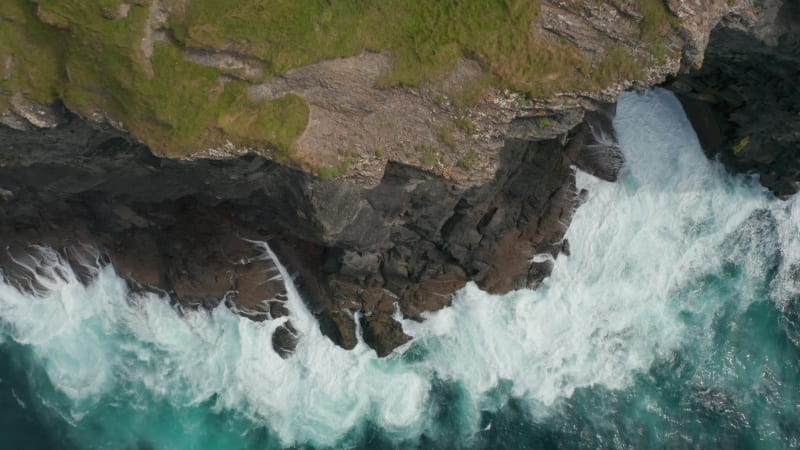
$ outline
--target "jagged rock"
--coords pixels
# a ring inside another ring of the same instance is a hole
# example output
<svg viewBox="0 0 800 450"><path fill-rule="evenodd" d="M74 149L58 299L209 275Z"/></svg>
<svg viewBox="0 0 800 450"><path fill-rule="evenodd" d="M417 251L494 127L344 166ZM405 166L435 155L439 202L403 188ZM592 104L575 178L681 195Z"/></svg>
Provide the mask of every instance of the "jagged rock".
<svg viewBox="0 0 800 450"><path fill-rule="evenodd" d="M412 339L403 332L401 324L396 321L388 314L381 312L373 313L375 314L362 316L361 323L365 343L375 350L379 357L384 357L389 355L396 348L408 342Z"/></svg>
<svg viewBox="0 0 800 450"><path fill-rule="evenodd" d="M112 262L118 274L127 280L138 289L153 289L157 290L166 287L166 269L163 256L153 236L142 230L132 230L123 235L120 239L116 239L109 250L112 255Z"/></svg>
<svg viewBox="0 0 800 450"><path fill-rule="evenodd" d="M27 100L22 94L18 93L11 97L12 115L5 119L3 123L8 122L13 128L22 129L26 128L24 124L19 122L15 117L24 119L29 124L39 128L53 128L61 124L66 120L64 108L57 105L48 105L34 102Z"/></svg>
<svg viewBox="0 0 800 450"><path fill-rule="evenodd" d="M287 320L273 331L272 340L272 346L274 350L281 358L286 359L293 355L299 339L298 333L290 321Z"/></svg>
<svg viewBox="0 0 800 450"><path fill-rule="evenodd" d="M35 128L25 118L21 116L12 110L10 110L1 114L0 115L0 123L8 127L21 131L31 131Z"/></svg>
<svg viewBox="0 0 800 450"><path fill-rule="evenodd" d="M190 61L203 65L216 68L233 77L256 81L264 77L263 62L254 58L236 54L231 52L189 48L185 51L185 58Z"/></svg>
<svg viewBox="0 0 800 450"><path fill-rule="evenodd" d="M329 326L321 328L325 334L338 345L345 349L352 349L357 345L358 341L356 326L352 311L345 309L334 309L327 312L327 315L322 318L323 323L327 322Z"/></svg>
<svg viewBox="0 0 800 450"><path fill-rule="evenodd" d="M99 269L109 264L110 260L105 252L101 251L89 244L80 242L76 242L62 248L60 253L64 261L69 265L77 279L84 285L91 283L96 277Z"/></svg>
<svg viewBox="0 0 800 450"><path fill-rule="evenodd" d="M401 310L404 316L418 320L422 319L421 313L437 311L451 304L452 298L452 293L464 287L468 279L463 269L457 266L450 266L441 274L428 279L410 288L404 292L400 300ZM385 314L387 311L379 311Z"/></svg>
<svg viewBox="0 0 800 450"><path fill-rule="evenodd" d="M669 87L676 92L697 132L702 146L710 158L718 158L734 171L759 173L761 183L781 197L786 197L800 190L800 128L800 87L797 82L800 77L800 6L795 2L774 0L762 3L748 23L735 15L725 17L711 34L706 51L703 66L677 78Z"/></svg>
<svg viewBox="0 0 800 450"><path fill-rule="evenodd" d="M408 339L392 316L398 308L405 317L419 320L425 312L449 306L452 294L470 280L495 293L535 285L550 273L544 269L531 276L530 259L541 251L557 256L562 248L563 236L577 202L572 166L586 145L593 145L596 125L572 118L573 126L552 125L564 132L538 141L509 139L499 154L501 163L492 180L480 186L464 186L416 167L390 162L380 183L373 189L321 179L253 155L221 160L205 159L173 160L155 157L144 147L115 132L94 130L74 116L66 126L26 133L0 127L0 189L10 193L0 205L0 235L59 247L62 239L80 237L87 243L106 252L119 273L137 288L168 293L180 307L216 307L220 301L255 321L287 316L285 288L273 262L264 258L259 248L244 239L267 240L289 272L323 332L341 347L352 348L358 343L355 315L366 317L367 342L383 356ZM614 158L598 158L594 170L613 174L618 168ZM599 126L612 134L609 120Z"/></svg>
<svg viewBox="0 0 800 450"><path fill-rule="evenodd" d="M288 315L288 310L284 303L288 300L284 281L274 263L267 259L257 259L240 265L235 266L234 294L232 300L240 310L245 312L251 317L260 317L272 319L278 318Z"/></svg>
<svg viewBox="0 0 800 450"><path fill-rule="evenodd" d="M613 130L613 118L615 114L615 105L607 105L594 111L587 112L585 119L588 128L583 130L584 135L584 141L577 151L574 161L575 165L583 171L607 181L616 181L620 170L624 163L624 156L614 133L608 130Z"/></svg>
<svg viewBox="0 0 800 450"><path fill-rule="evenodd" d="M3 280L21 292L31 295L37 295L46 291L46 287L36 276L35 267L39 262L38 257L38 251L29 244L22 242L8 242L4 247L0 253L0 275Z"/></svg>
<svg viewBox="0 0 800 450"><path fill-rule="evenodd" d="M377 311L390 315L394 313L399 299L382 287L373 287L365 289L362 293L362 301L363 311L367 314L371 314Z"/></svg>
<svg viewBox="0 0 800 450"><path fill-rule="evenodd" d="M47 284L60 280L68 282L69 278L65 269L69 269L78 281L85 285L91 283L96 277L99 270L109 263L106 255L89 245L67 239L51 240L46 239L36 244L25 242L12 238L5 242L0 253L0 278L14 287L21 292L35 296L41 296L47 294Z"/></svg>
<svg viewBox="0 0 800 450"><path fill-rule="evenodd" d="M757 8L759 3L774 3L781 0L767 0L767 2L754 2L750 0L667 0L666 2L671 11L680 19L680 32L685 42L683 47L682 64L682 71L696 69L702 66L711 30L726 16L735 17L743 23L753 23L753 10Z"/></svg>

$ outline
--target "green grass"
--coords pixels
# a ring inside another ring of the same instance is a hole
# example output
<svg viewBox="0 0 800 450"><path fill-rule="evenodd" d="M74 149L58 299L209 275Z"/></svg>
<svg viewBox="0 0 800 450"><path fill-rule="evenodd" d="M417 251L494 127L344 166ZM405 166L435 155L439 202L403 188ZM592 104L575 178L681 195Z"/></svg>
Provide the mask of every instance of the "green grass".
<svg viewBox="0 0 800 450"><path fill-rule="evenodd" d="M608 51L605 57L600 63L595 71L595 77L601 85L608 85L616 81L623 79L638 79L642 77L642 64L638 59L632 56L621 45L614 45Z"/></svg>
<svg viewBox="0 0 800 450"><path fill-rule="evenodd" d="M452 130L448 127L441 127L438 131L438 135L439 141L445 145L452 150L458 149L458 142L452 134Z"/></svg>
<svg viewBox="0 0 800 450"><path fill-rule="evenodd" d="M17 0L5 0L0 3L0 16L3 20L0 24L0 52L3 56L3 62L8 54L13 56L13 71L11 79L7 82L8 92L21 92L31 100L45 103L54 101L59 95L59 86L66 81L66 73L63 69L65 45L63 41L61 32L41 22L36 16L36 6L30 2Z"/></svg>
<svg viewBox="0 0 800 450"><path fill-rule="evenodd" d="M470 150L469 154L462 158L457 161L456 165L466 171L470 171L473 169L474 165L477 155L475 150Z"/></svg>
<svg viewBox="0 0 800 450"><path fill-rule="evenodd" d="M236 37L253 44L248 37L259 36L267 46L255 44L262 51L260 56L270 61L275 73L321 59L355 54L364 49L379 50L392 50L395 56L395 69L382 82L383 86L404 85L417 86L421 80L434 78L452 68L459 56L475 57L483 64L489 78L474 88L479 94L486 83L538 96L548 95L554 91L610 84L606 77L596 77L585 56L568 43L545 41L530 26L539 16L541 0L429 0L425 1L391 0L380 2L353 0L334 2L314 0L279 0L260 17L255 30L244 31L236 25L245 15L240 12L248 9L250 20L259 14L252 7L263 7L263 2L255 0L242 3L232 11L227 3L219 10L218 0L193 1L191 9L203 10L210 7L212 11L200 25L205 31L224 28L226 24L214 25L217 18L232 14L237 20L227 26L227 30L236 30ZM644 17L640 24L640 32L650 51L662 56L665 52L661 37L675 21L662 0L637 0L636 5ZM261 26L273 19L272 7L282 8L287 1L295 11L303 11L303 20L285 21L276 26ZM230 36L222 32L217 41L230 42ZM187 13L187 26L191 31L193 14ZM468 106L474 99L474 95L462 101Z"/></svg>
<svg viewBox="0 0 800 450"><path fill-rule="evenodd" d="M429 167L434 166L437 162L439 158L439 149L426 145L418 145L415 149L420 158L421 163L425 166Z"/></svg>
<svg viewBox="0 0 800 450"><path fill-rule="evenodd" d="M661 0L637 0L637 5L643 17L639 25L641 39L647 44L648 50L658 63L663 63L668 55L672 53L666 46L663 40L663 35L668 32L671 27L675 27L678 23L678 19L668 11L665 1Z"/></svg>
<svg viewBox="0 0 800 450"><path fill-rule="evenodd" d="M0 82L0 111L4 111L10 108L10 94L7 88L3 86L3 82Z"/></svg>
<svg viewBox="0 0 800 450"><path fill-rule="evenodd" d="M485 74L477 80L469 84L455 96L452 100L453 105L462 113L476 105L484 96L490 87L500 85L500 81L495 77L489 74Z"/></svg>
<svg viewBox="0 0 800 450"><path fill-rule="evenodd" d="M745 137L741 139L741 141L734 146L732 150L733 154L737 155L748 146L750 142L750 138L749 136L745 136Z"/></svg>
<svg viewBox="0 0 800 450"><path fill-rule="evenodd" d="M369 0L345 0L332 2L327 0L242 0L234 3L220 0L194 0L188 5L184 18L175 18L172 23L178 37L191 46L220 48L226 47L264 59L270 73L277 73L325 59L355 55L364 50L393 50L395 66L382 82L383 86L407 85L416 87L422 80L435 78L453 68L458 58L464 55L473 56L504 86L527 92L544 92L562 88L580 79L578 69L588 69L587 59L572 46L543 41L530 25L539 17L541 0L386 0L378 2Z"/></svg>
<svg viewBox="0 0 800 450"><path fill-rule="evenodd" d="M169 16L170 31L178 43L159 43L149 61L139 48L150 0L126 1L133 5L126 19L110 20L124 0L3 0L0 4L0 59L12 54L14 60L12 79L0 82L0 107L6 107L12 94L19 91L33 101L47 102L61 99L72 111L89 116L99 108L161 154L186 155L230 142L243 146L277 148L280 157L291 157L292 147L308 121L308 107L302 99L292 95L270 102L253 104L246 94L247 81L222 80L220 71L188 62L183 57L184 46L229 50L262 60L266 77L322 60L355 55L365 50L393 52L394 67L379 81L379 86L414 86L447 74L463 55L480 61L485 75L459 92L433 100L438 104L450 103L460 111L475 104L490 86L521 92L528 98L546 96L554 92L606 86L618 80L641 77L641 62L619 46L612 48L596 68L583 53L569 43L543 39L532 24L539 18L541 0L244 0L194 0L181 9L182 0L161 0L177 13ZM655 58L666 55L662 37L675 23L661 0L635 0L644 17L640 24L641 36ZM470 122L461 119L455 126L467 133L475 131ZM439 136L445 146L453 144L449 131Z"/></svg>
<svg viewBox="0 0 800 450"><path fill-rule="evenodd" d="M473 134L475 131L475 124L468 119L463 117L456 119L455 124L457 128L463 131L469 135Z"/></svg>
<svg viewBox="0 0 800 450"><path fill-rule="evenodd" d="M330 167L317 167L314 169L317 173L319 177L325 180L331 180L335 178L345 174L350 170L351 164L349 161L345 161L338 164L338 165Z"/></svg>
<svg viewBox="0 0 800 450"><path fill-rule="evenodd" d="M115 0L39 0L37 6L26 0L7 0L0 8L0 16L9 20L10 26L2 27L0 51L11 51L15 61L10 90L22 92L30 99L45 102L59 98L73 111L89 116L96 109L102 110L150 146L157 153L179 156L222 145L227 141L242 146L270 146L287 156L294 141L305 128L309 108L302 99L292 95L269 102L255 104L246 95L246 83L242 81L221 82L219 70L198 65L183 59L182 50L168 43L157 43L150 62L143 57L139 45L148 11L144 6L133 6L126 19L109 21L108 17L120 4ZM40 16L57 26L44 25L37 17L37 7Z"/></svg>

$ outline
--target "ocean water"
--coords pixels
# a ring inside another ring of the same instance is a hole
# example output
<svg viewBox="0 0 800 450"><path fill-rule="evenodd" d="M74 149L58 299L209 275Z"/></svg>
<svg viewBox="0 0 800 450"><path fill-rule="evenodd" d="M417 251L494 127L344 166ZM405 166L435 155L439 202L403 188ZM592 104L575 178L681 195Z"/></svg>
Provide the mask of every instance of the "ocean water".
<svg viewBox="0 0 800 450"><path fill-rule="evenodd" d="M180 315L156 295L132 296L110 266L101 270L96 282L84 288L73 276L46 275L64 267L44 248L38 276L50 287L42 298L31 298L0 282L0 447L9 449L434 448L788 448L800 446L800 207L797 198L778 202L752 178L729 175L719 164L706 160L677 100L664 90L622 95L614 124L627 161L618 183L608 183L580 173L577 184L590 192L589 200L578 210L568 233L573 255L557 259L552 276L537 290L491 296L470 285L457 294L453 307L429 315L424 323L404 322L404 330L416 338L390 358L380 359L362 343L353 351L340 350L324 337L289 283L290 318L302 336L295 355L284 361L271 350L270 335L279 322L253 323L223 308ZM266 246L261 244L265 257L274 257Z"/></svg>

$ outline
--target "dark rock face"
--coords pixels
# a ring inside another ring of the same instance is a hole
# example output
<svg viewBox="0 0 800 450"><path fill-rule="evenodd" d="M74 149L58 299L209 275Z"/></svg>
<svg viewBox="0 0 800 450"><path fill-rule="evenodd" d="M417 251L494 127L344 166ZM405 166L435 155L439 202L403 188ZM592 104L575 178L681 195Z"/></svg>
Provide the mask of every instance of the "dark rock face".
<svg viewBox="0 0 800 450"><path fill-rule="evenodd" d="M735 17L724 19L712 32L702 68L677 78L669 87L676 92L694 126L703 147L709 157L718 158L735 171L759 174L761 183L780 197L790 196L800 189L800 70L800 5L797 1L764 2L763 24L750 29L744 29Z"/></svg>
<svg viewBox="0 0 800 450"><path fill-rule="evenodd" d="M610 126L613 108L607 108L587 113L582 123L555 139L537 141L509 140L501 153L503 164L492 183L466 189L414 167L389 162L382 182L374 189L323 180L255 156L221 160L206 159L176 160L156 158L144 147L114 133L95 130L75 117L56 129L23 132L0 127L0 247L0 267L5 278L30 291L39 289L18 263L21 258L36 258L31 242L55 248L73 268L96 267L110 261L133 288L167 293L177 308L215 308L220 302L252 320L274 320L288 315L284 281L271 257L255 241L267 242L292 275L310 311L318 318L322 331L340 346L352 349L358 342L356 318L360 317L363 340L383 356L409 340L393 314L421 321L424 313L449 306L452 293L472 280L491 293L538 285L551 272L553 259L569 245L562 239L579 200L574 177L574 166L612 181L623 161ZM289 357L301 337L289 321L281 324L274 333L271 345L280 356ZM93 272L87 269L82 272L88 283Z"/></svg>
<svg viewBox="0 0 800 450"><path fill-rule="evenodd" d="M285 359L289 357L294 353L299 337L297 332L289 321L287 321L276 328L272 336L272 344L273 348L281 357Z"/></svg>

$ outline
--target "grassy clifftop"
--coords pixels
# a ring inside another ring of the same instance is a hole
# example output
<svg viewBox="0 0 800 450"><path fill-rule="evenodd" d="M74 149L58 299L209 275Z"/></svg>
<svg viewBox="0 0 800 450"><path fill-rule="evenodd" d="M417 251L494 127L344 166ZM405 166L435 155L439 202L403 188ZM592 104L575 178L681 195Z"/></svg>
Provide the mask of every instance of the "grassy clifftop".
<svg viewBox="0 0 800 450"><path fill-rule="evenodd" d="M123 3L118 0L42 0L36 3L25 0L6 0L0 8L4 24L0 33L0 53L4 62L11 56L10 75L3 85L6 96L20 92L33 101L46 102L61 99L69 109L89 117L99 113L122 125L157 151L178 155L190 153L199 149L224 145L226 141L242 146L268 144L287 149L305 126L307 108L302 99L292 95L272 102L256 103L247 98L244 81L220 79L219 71L184 60L181 49L167 42L156 43L149 59L142 53L141 42L149 10L145 2L133 5L125 17L112 19Z"/></svg>
<svg viewBox="0 0 800 450"><path fill-rule="evenodd" d="M486 0L430 1L390 0L385 1L355 0L332 2L324 0L279 0L268 2L248 0L231 7L227 2L211 1L198 1L188 4L184 16L173 21L179 40L191 46L220 48L229 45L241 52L255 55L267 61L270 73L279 73L293 67L303 66L320 60L353 55L364 50L394 50L395 68L383 81L387 85L418 85L422 80L433 78L452 69L461 55L472 55L483 61L494 76L520 90L542 90L559 85L542 79L548 74L588 69L586 59L572 46L545 42L534 32L531 24L538 19L541 0Z"/></svg>
<svg viewBox="0 0 800 450"><path fill-rule="evenodd" d="M535 25L539 18L543 0L352 0L340 1L318 0L245 0L234 3L215 0L196 0L188 3L183 13L172 18L171 23L179 41L189 46L232 49L239 52L256 56L266 61L269 73L276 73L322 60L353 55L365 49L377 51L393 50L396 68L384 81L386 85L417 85L423 80L435 77L452 69L459 57L465 55L478 59L499 84L517 91L538 95L546 95L555 91L595 87L615 81L611 76L594 71L588 58L577 48L567 42L544 38ZM634 1L608 1L608 3L631 3L643 17L639 24L642 41L656 49L671 19L662 0L638 0ZM606 0L585 0L581 3L605 3Z"/></svg>
<svg viewBox="0 0 800 450"><path fill-rule="evenodd" d="M62 100L69 109L88 117L101 115L123 126L156 150L164 154L183 155L231 143L239 147L270 146L288 154L308 121L308 107L302 98L291 94L275 100L255 103L245 92L249 81L212 67L201 66L184 58L187 48L222 50L258 61L265 77L326 59L355 55L365 50L392 51L394 66L378 83L382 86L413 86L448 73L463 55L480 61L489 84L539 97L559 91L597 89L624 78L635 78L642 63L615 49L599 64L594 64L581 50L562 39L545 38L537 28L542 0L241 0L77 0L4 0L0 5L0 69L4 69L0 83L0 109L5 109L16 92L38 103ZM643 44L651 46L653 58L661 52L660 36L668 29L670 20L662 0L627 1L643 15L639 25ZM150 43L154 31L159 31L162 38Z"/></svg>

